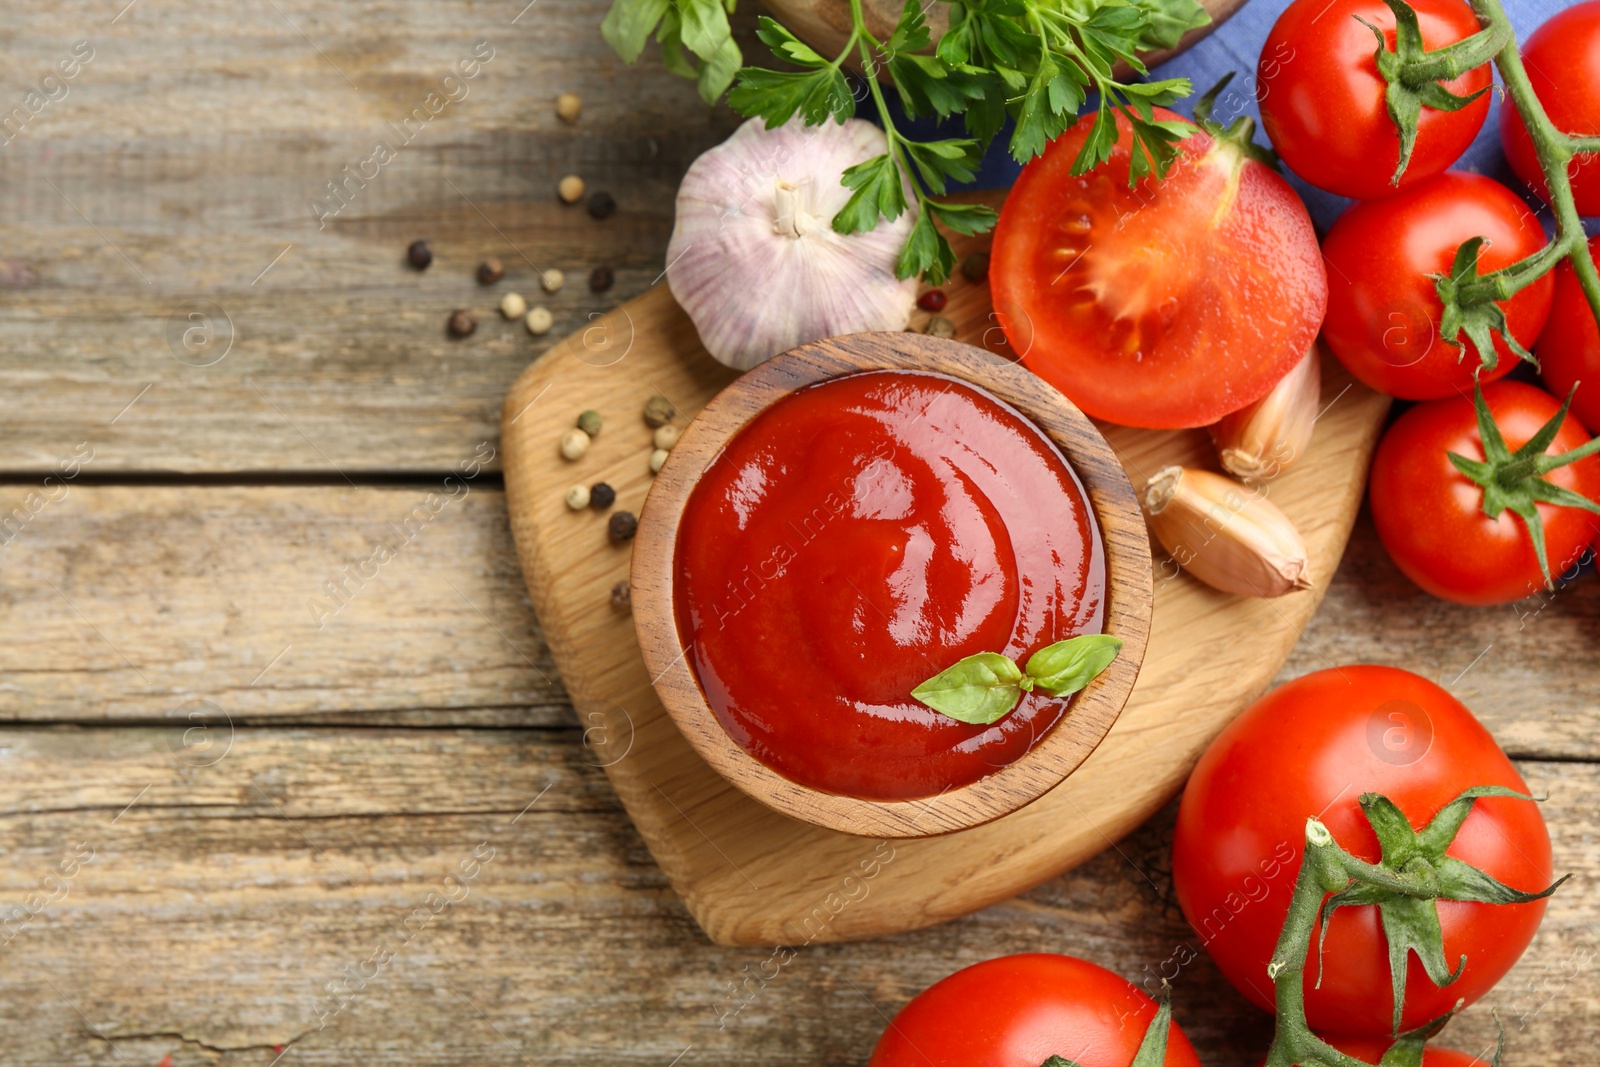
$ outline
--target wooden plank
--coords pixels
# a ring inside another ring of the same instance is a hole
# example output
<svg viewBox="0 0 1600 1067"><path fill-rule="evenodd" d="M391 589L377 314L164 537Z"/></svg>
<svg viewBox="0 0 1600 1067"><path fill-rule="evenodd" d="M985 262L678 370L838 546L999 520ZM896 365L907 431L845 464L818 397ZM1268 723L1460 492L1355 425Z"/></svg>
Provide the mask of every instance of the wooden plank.
<svg viewBox="0 0 1600 1067"><path fill-rule="evenodd" d="M95 448L90 471L444 470L498 434L498 405L510 383L543 344L493 312L504 290L536 293L535 271L564 268L570 282L547 302L559 336L646 287L660 274L677 180L697 153L723 139L740 121L728 108L709 108L652 55L630 69L613 55L597 31L606 3L539 4L513 24L523 2L469 8L413 0L366 8L285 0L241 12L228 5L134 5L113 25L101 5L79 0L36 8L0 41L0 62L20 83L46 76L78 40L88 40L94 56L1 150L0 381L8 432L0 437L0 471L48 471L86 440ZM556 200L554 186L569 171L617 197L618 213L602 222ZM309 201L331 208L325 185L371 157L377 140L392 144L394 159L345 185L348 207L319 220ZM479 311L479 332L463 343L445 338L444 321L459 306ZM433 93L444 106L405 143L393 128ZM193 311L209 315L211 344L193 353L179 343ZM553 97L570 89L585 100L581 122L567 127L554 116ZM508 277L490 291L477 286L471 272L489 254L504 260ZM426 273L404 266L405 245L427 237L437 258ZM455 67L482 41L494 55L468 80ZM614 267L616 289L596 295L585 284L591 267ZM752 46L753 8L739 14L740 38Z"/></svg>
<svg viewBox="0 0 1600 1067"><path fill-rule="evenodd" d="M500 490L479 478L462 501L449 502L421 535L319 630L308 600L371 552L371 541L442 485L442 479L409 487L67 487L67 492L0 485L0 720L115 721L184 717L191 699L211 699L238 720L425 725L541 725L575 723L523 589ZM1423 595L1392 567L1367 520L1361 520L1322 605L1278 680L1342 662L1382 662L1411 667L1453 688L1515 756L1600 760L1600 685L1596 684L1592 620L1600 615L1600 585L1580 580L1539 604L1477 610L1446 604ZM19 527L3 524L37 490L42 507ZM148 679L142 681L105 640L123 649ZM255 686L249 684L276 654L293 646Z"/></svg>
<svg viewBox="0 0 1600 1067"><path fill-rule="evenodd" d="M11 924L0 976L0 1020L7 1022L7 1064L199 1063L262 1067L288 1044L282 1064L666 1064L692 1046L683 1064L859 1065L890 1014L921 988L962 965L1009 952L1048 949L1090 957L1138 981L1156 973L1183 943L1198 947L1172 902L1168 860L1171 808L1112 851L1018 899L939 927L874 943L801 946L773 978L768 949L722 949L704 941L648 856L574 731L239 730L222 759L204 766L175 729L0 730L1 916L36 893L59 898ZM1534 788L1546 791L1557 866L1576 875L1554 899L1533 949L1498 989L1451 1027L1449 1044L1476 1051L1493 1038L1489 1007L1499 1008L1517 1062L1574 1065L1600 1040L1600 973L1593 967L1600 769L1588 764L1529 763L1522 767ZM1176 977L1176 1012L1207 1063L1254 1063L1266 1044L1266 1018L1235 995L1203 957ZM326 983L352 975L351 999L324 1020ZM63 858L84 855L79 843L95 850L69 879L58 874ZM458 897L435 915L415 916L435 892ZM469 878L474 848L494 849ZM386 948L395 956L379 969L365 963Z"/></svg>
<svg viewBox="0 0 1600 1067"><path fill-rule="evenodd" d="M10 531L0 562L0 718L39 720L160 720L202 713L244 720L288 717L429 723L451 721L528 725L572 721L545 646L536 632L512 548L501 491L482 487L482 474L408 487L71 487ZM30 508L27 488L0 487L0 515Z"/></svg>

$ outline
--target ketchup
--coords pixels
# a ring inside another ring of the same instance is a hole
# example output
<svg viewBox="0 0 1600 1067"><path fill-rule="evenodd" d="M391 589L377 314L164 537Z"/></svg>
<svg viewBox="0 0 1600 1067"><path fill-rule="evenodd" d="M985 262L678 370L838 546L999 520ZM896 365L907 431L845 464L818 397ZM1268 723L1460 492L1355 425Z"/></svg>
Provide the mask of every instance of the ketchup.
<svg viewBox="0 0 1600 1067"><path fill-rule="evenodd" d="M1105 554L1083 487L1055 444L1015 409L976 387L938 374L868 370L800 388L773 404L737 433L710 465L686 504L674 552L678 634L708 702L729 734L751 755L793 781L829 792L871 799L915 799L971 783L1020 758L1063 717L1070 701L1035 691L994 725L969 725L944 716L910 697L914 687L968 655L1001 651L1021 663L1042 646L1104 627Z"/></svg>

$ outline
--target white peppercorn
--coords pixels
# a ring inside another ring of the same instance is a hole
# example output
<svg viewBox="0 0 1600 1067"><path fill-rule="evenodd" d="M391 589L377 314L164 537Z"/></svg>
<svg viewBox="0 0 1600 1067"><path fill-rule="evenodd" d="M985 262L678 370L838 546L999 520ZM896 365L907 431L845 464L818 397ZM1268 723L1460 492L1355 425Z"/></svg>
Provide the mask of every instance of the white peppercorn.
<svg viewBox="0 0 1600 1067"><path fill-rule="evenodd" d="M580 511L588 506L590 498L590 489L583 485L575 485L567 490L564 498L566 506L573 511Z"/></svg>
<svg viewBox="0 0 1600 1067"><path fill-rule="evenodd" d="M527 312L525 322L527 330L533 335L542 335L550 331L553 325L553 315L548 309L542 306L536 306Z"/></svg>
<svg viewBox="0 0 1600 1067"><path fill-rule="evenodd" d="M649 459L650 470L654 474L659 472L665 464L669 454L667 450L658 448L651 452Z"/></svg>
<svg viewBox="0 0 1600 1067"><path fill-rule="evenodd" d="M564 271L553 268L541 272L541 285L546 292L555 293L563 287L565 279Z"/></svg>
<svg viewBox="0 0 1600 1067"><path fill-rule="evenodd" d="M500 306L500 310L505 319L512 320L521 318L527 313L527 305L525 299L518 293L510 292L503 297Z"/></svg>
<svg viewBox="0 0 1600 1067"><path fill-rule="evenodd" d="M569 91L558 95L556 102L556 110L559 117L568 124L575 124L580 117L582 106L581 98L576 94Z"/></svg>
<svg viewBox="0 0 1600 1067"><path fill-rule="evenodd" d="M582 457L589 448L591 441L590 437L580 429L573 428L564 432L560 440L560 451L563 457L570 461L574 461Z"/></svg>
<svg viewBox="0 0 1600 1067"><path fill-rule="evenodd" d="M585 183L579 175L570 174L559 180L558 187L558 196L564 203L571 204L575 203L582 199L585 189Z"/></svg>
<svg viewBox="0 0 1600 1067"><path fill-rule="evenodd" d="M669 451L674 447L681 435L681 429L671 423L660 426L653 432L653 442L655 449Z"/></svg>

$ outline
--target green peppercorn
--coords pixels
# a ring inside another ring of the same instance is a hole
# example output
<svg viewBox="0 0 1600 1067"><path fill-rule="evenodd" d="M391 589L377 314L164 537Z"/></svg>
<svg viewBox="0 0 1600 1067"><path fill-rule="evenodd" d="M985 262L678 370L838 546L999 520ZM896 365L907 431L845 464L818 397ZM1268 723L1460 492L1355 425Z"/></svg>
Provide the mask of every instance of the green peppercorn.
<svg viewBox="0 0 1600 1067"><path fill-rule="evenodd" d="M986 253L976 253L965 258L961 265L960 270L964 278L975 283L984 281L987 277L990 263L990 255Z"/></svg>
<svg viewBox="0 0 1600 1067"><path fill-rule="evenodd" d="M591 437L597 437L601 431L602 425L602 418L597 411L590 409L582 412L577 418L577 427L582 430Z"/></svg>

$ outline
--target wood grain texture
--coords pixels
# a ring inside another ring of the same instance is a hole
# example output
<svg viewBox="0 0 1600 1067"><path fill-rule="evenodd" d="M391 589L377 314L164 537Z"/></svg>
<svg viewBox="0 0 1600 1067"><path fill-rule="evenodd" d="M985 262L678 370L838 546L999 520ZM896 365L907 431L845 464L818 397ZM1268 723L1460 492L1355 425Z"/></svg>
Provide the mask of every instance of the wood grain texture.
<svg viewBox="0 0 1600 1067"><path fill-rule="evenodd" d="M807 344L767 361L724 388L691 421L651 487L632 549L630 584L637 642L657 698L696 753L739 789L785 816L849 835L907 838L952 832L987 823L1037 800L1077 768L1103 739L1127 701L1144 658L1149 633L1152 586L1149 539L1134 491L1113 450L1091 422L1057 391L1023 368L972 346L911 332L859 334ZM923 799L888 801L842 796L795 783L754 757L732 739L712 709L692 668L676 622L675 559L683 511L706 469L749 422L798 389L866 369L936 373L977 386L1019 412L1055 443L1082 484L1104 554L1104 633L1121 639L1121 650L1108 668L1073 698L1064 718L1019 759L983 778Z"/></svg>
<svg viewBox="0 0 1600 1067"><path fill-rule="evenodd" d="M727 107L706 107L690 82L666 73L653 53L636 68L620 62L598 34L605 3L540 3L515 22L523 3L446 4L393 0L358 6L279 0L247 6L136 3L120 18L87 0L42 5L9 22L0 55L13 75L4 94L7 110L80 39L96 50L62 99L45 107L0 153L0 336L0 394L6 401L0 472L46 472L86 440L97 450L90 471L339 471L446 470L498 433L498 404L525 362L554 339L647 287L661 271L678 179L698 153L726 138L741 120ZM539 340L492 310L509 289L553 310L557 332ZM556 183L567 172L616 197L618 212L602 222L556 199ZM211 345L190 354L177 341L195 311L211 314ZM404 144L393 128L433 94L447 103ZM450 341L443 327L453 308L475 309L481 325L470 341ZM404 248L418 237L430 239L436 260L425 273L405 266ZM557 120L553 99L563 90L580 94L585 112L574 127ZM505 262L506 278L490 290L475 283L473 269L490 254ZM370 180L350 179L381 139L396 153ZM319 221L309 202L329 204L327 182L345 181L345 208ZM535 272L563 268L571 281L556 295L539 294ZM455 66L483 41L495 54L465 81ZM754 4L734 20L741 43L756 55ZM591 267L614 267L616 288L593 294L585 283Z"/></svg>
<svg viewBox="0 0 1600 1067"><path fill-rule="evenodd" d="M1153 982L1184 945L1199 949L1170 895L1171 808L1107 853L1021 897L933 929L864 944L794 944L796 956L775 972L769 949L726 949L703 940L630 824L576 731L239 730L223 759L200 767L177 730L129 729L7 729L0 768L3 917L40 889L80 842L95 850L58 899L5 929L0 986L6 1064L24 1067L157 1063L170 1053L174 1066L266 1067L286 1044L281 1065L501 1065L668 1064L860 1067L889 1016L916 992L955 968L1000 954L1046 948L1096 959L1138 982ZM1595 897L1600 780L1593 765L1525 762L1520 768L1547 803L1557 868L1575 876L1554 898L1531 952L1490 997L1450 1027L1447 1044L1476 1052L1493 1038L1492 1007L1508 1026L1510 1062L1580 1067L1600 1040ZM1175 980L1176 1014L1207 1064L1254 1064L1267 1044L1267 1019L1239 997L1200 954ZM495 852L469 879L460 866L485 842ZM395 958L376 973L364 963L386 947ZM431 915L429 893L458 898Z"/></svg>
<svg viewBox="0 0 1600 1067"><path fill-rule="evenodd" d="M579 714L605 722L610 751L608 772L654 854L709 936L725 944L774 944L794 937L789 914L824 897L863 863L863 840L788 820L742 795L712 770L674 727L656 698L626 619L610 608L606 592L628 573L624 550L599 546L601 517L573 517L558 500L568 481L603 479L618 487L620 506L633 507L649 487L637 430L626 426L652 393L663 393L685 414L695 412L732 377L699 347L693 327L662 285L555 348L521 377L506 400L503 436L510 516L530 595ZM1339 367L1326 367L1323 387L1331 398L1305 459L1272 485L1270 496L1300 528L1309 549L1311 589L1273 600L1249 601L1210 590L1158 559L1152 640L1134 695L1108 737L1066 782L1032 805L992 823L944 837L901 843L902 862L879 883L869 903L843 913L820 938L866 938L940 922L1018 893L1106 848L1171 799L1206 742L1244 705L1265 689L1294 644L1332 575L1359 504L1369 457L1388 401L1351 382ZM1166 463L1206 464L1212 447L1201 431L1155 432L1105 426L1106 437L1137 488ZM623 419L624 435L601 435L579 465L564 464L554 448L562 426L528 420L533 406L554 401L574 412L590 406ZM962 338L1008 355L1004 336L994 323L986 284L951 280L945 312ZM958 254L984 247L984 239L957 241Z"/></svg>

